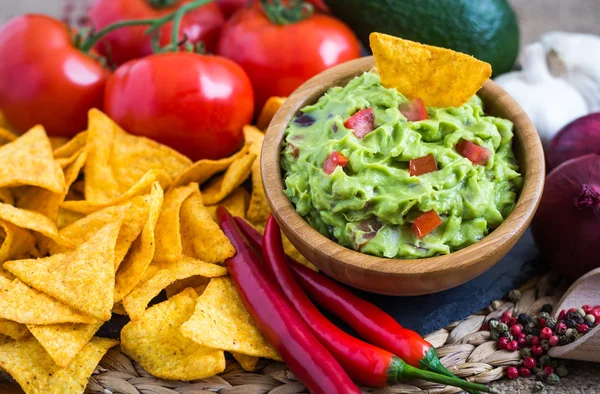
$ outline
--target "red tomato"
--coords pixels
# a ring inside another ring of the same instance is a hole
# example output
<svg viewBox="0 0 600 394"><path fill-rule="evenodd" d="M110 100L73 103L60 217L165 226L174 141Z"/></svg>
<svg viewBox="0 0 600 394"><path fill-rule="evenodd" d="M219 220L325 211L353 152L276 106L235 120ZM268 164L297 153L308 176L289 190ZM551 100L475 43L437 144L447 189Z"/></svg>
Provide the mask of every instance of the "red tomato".
<svg viewBox="0 0 600 394"><path fill-rule="evenodd" d="M399 111L406 117L408 121L419 121L428 119L428 114L422 99L418 98L409 101L399 105Z"/></svg>
<svg viewBox="0 0 600 394"><path fill-rule="evenodd" d="M374 112L372 108L365 108L367 109L360 110L350 117L344 124L345 127L353 130L353 134L358 138L362 138L369 133L375 129L375 116Z"/></svg>
<svg viewBox="0 0 600 394"><path fill-rule="evenodd" d="M0 108L10 125L21 133L38 124L43 125L49 135L70 137L86 128L87 122L87 111L92 108L102 106L105 83L110 73L100 62L75 48L72 42L71 32L65 24L55 19L41 15L23 15L10 20L0 31Z"/></svg>
<svg viewBox="0 0 600 394"><path fill-rule="evenodd" d="M104 107L107 114L130 133L147 137L174 148L194 160L203 159L217 159L228 156L240 148L244 139L241 127L251 122L254 109L253 105L254 99L251 84L245 72L233 62L222 57L202 55L186 52L156 54L129 62L118 68L107 83Z"/></svg>
<svg viewBox="0 0 600 394"><path fill-rule="evenodd" d="M442 224L442 221L436 211L432 210L419 216L412 224L411 229L417 238L422 238L429 234Z"/></svg>
<svg viewBox="0 0 600 394"><path fill-rule="evenodd" d="M409 160L409 172L410 176L418 176L432 172L438 171L437 163L432 153L427 155L416 159Z"/></svg>
<svg viewBox="0 0 600 394"><path fill-rule="evenodd" d="M153 8L152 3L161 3L157 0L96 0L91 9L89 15L92 24L97 30L119 21L130 19L156 19L176 11L182 5L194 0L180 0L162 1L171 5ZM221 28L225 20L218 6L211 2L187 13L182 20L180 35L180 39L187 37L188 42L194 43L202 41L208 52L214 52ZM104 55L108 55L106 44L110 46L110 54L114 63L121 64L130 60L153 54L150 37L143 33L149 28L145 26L133 26L119 29L107 35L97 46L97 50ZM165 45L171 43L172 23L167 23L159 29L160 33L160 44Z"/></svg>
<svg viewBox="0 0 600 394"><path fill-rule="evenodd" d="M252 0L216 0L216 2L226 19L227 18L231 17L236 11L245 6L249 4Z"/></svg>
<svg viewBox="0 0 600 394"><path fill-rule="evenodd" d="M260 6L255 6L238 11L225 25L218 46L218 53L235 61L246 70L254 86L257 109L261 107L270 96L287 96L308 79L328 68L360 56L359 42L353 32L339 20L323 14L315 14L301 21L286 25L275 25L268 18Z"/></svg>
<svg viewBox="0 0 600 394"><path fill-rule="evenodd" d="M455 145L455 150L460 154L470 160L473 164L480 165L485 165L491 155L488 149L480 146L470 141L462 139Z"/></svg>
<svg viewBox="0 0 600 394"><path fill-rule="evenodd" d="M323 164L323 170L327 175L331 175L335 170L339 166L343 168L348 164L349 160L346 156L339 152L334 150L329 156Z"/></svg>

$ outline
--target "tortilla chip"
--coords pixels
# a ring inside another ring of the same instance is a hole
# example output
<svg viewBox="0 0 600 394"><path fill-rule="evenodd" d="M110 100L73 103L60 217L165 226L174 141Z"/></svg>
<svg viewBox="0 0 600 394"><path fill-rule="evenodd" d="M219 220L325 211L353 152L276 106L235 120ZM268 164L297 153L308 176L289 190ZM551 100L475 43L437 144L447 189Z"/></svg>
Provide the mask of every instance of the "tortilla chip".
<svg viewBox="0 0 600 394"><path fill-rule="evenodd" d="M457 107L467 102L481 87L486 80L490 78L492 70L490 65L471 56L443 48L426 45L379 33L372 33L369 38L382 84L388 88L395 88L409 99L421 98L426 105L440 107Z"/></svg>
<svg viewBox="0 0 600 394"><path fill-rule="evenodd" d="M278 97L274 96L269 98L266 102L263 107L256 123L256 127L261 130L265 131L268 127L276 113L283 104L287 97Z"/></svg>
<svg viewBox="0 0 600 394"><path fill-rule="evenodd" d="M57 365L38 342L33 337L24 341L7 343L0 346L0 368L6 370L17 382L26 394L39 394L43 393L62 394L80 394L84 393L89 378L108 349L117 345L118 341L100 338L95 338L87 344L67 367L63 368Z"/></svg>
<svg viewBox="0 0 600 394"><path fill-rule="evenodd" d="M64 209L60 209L59 212L57 220L57 226L59 230L79 220L85 216L85 215L80 213L69 211Z"/></svg>
<svg viewBox="0 0 600 394"><path fill-rule="evenodd" d="M0 188L5 187L12 187L28 185L33 186L37 186L58 193L64 192L66 189L62 170L59 165L54 159L51 146L45 131L42 126L36 126L26 133L14 141L0 147Z"/></svg>
<svg viewBox="0 0 600 394"><path fill-rule="evenodd" d="M263 336L248 313L230 277L220 277L211 280L203 295L199 297L194 314L181 328L182 334L201 345L257 357L263 357L277 360L281 360L278 354Z"/></svg>
<svg viewBox="0 0 600 394"><path fill-rule="evenodd" d="M42 259L9 261L4 264L5 268L24 282L68 305L77 310L103 321L109 320L114 302L114 292L115 278L114 263L115 255L114 251L121 224L120 220L105 226L86 242L79 245L73 251L63 254L57 254Z"/></svg>
<svg viewBox="0 0 600 394"><path fill-rule="evenodd" d="M249 144L245 144L242 149L229 157L217 160L202 159L196 162L181 173L174 179L172 187L178 187L194 183L201 185L217 174L224 171L231 166L231 164L248 154Z"/></svg>
<svg viewBox="0 0 600 394"><path fill-rule="evenodd" d="M49 238L61 246L67 248L72 248L73 244L63 237L59 235L58 230L55 224L52 220L40 213L32 211L17 208L7 204L0 203L0 219L13 224L20 228L32 230Z"/></svg>
<svg viewBox="0 0 600 394"><path fill-rule="evenodd" d="M266 198L265 192L263 187L261 171L260 160L264 135L260 130L252 126L244 126L244 133L246 140L251 143L250 153L254 153L259 158L252 164L252 193L247 214L248 220L255 222L266 221L271 213L270 207Z"/></svg>
<svg viewBox="0 0 600 394"><path fill-rule="evenodd" d="M30 334L29 330L27 329L26 325L22 324L12 321L4 319L0 319L0 334L5 335L15 340L22 340L29 336Z"/></svg>
<svg viewBox="0 0 600 394"><path fill-rule="evenodd" d="M82 314L46 294L28 286L20 280L9 281L0 275L0 318L11 320L24 324L47 324L70 323L92 323L96 320L88 316Z"/></svg>
<svg viewBox="0 0 600 394"><path fill-rule="evenodd" d="M55 159L62 159L71 157L79 152L84 149L87 143L87 130L79 133L66 143L58 148L55 148L53 152Z"/></svg>
<svg viewBox="0 0 600 394"><path fill-rule="evenodd" d="M109 202L97 203L85 200L75 201L65 201L62 208L72 211L85 214L90 214L106 207L117 205L129 200L134 197L151 193L154 183L158 182L160 187L163 189L167 188L171 183L171 178L163 170L152 170L147 173L134 185L126 192L119 197Z"/></svg>
<svg viewBox="0 0 600 394"><path fill-rule="evenodd" d="M282 238L285 254L298 262L313 270L314 271L319 272L319 269L313 264L304 257L293 245L286 236L282 232ZM263 232L265 231L260 231Z"/></svg>
<svg viewBox="0 0 600 394"><path fill-rule="evenodd" d="M58 366L65 367L69 365L86 344L90 341L101 326L103 322L98 322L93 324L74 324L70 323L50 325L28 325L27 327L31 333L38 341Z"/></svg>
<svg viewBox="0 0 600 394"><path fill-rule="evenodd" d="M4 262L11 259L16 259L28 257L28 254L34 250L36 241L34 237L30 232L11 223L0 220L0 227L3 231L4 235L0 248L0 265Z"/></svg>
<svg viewBox="0 0 600 394"><path fill-rule="evenodd" d="M150 195L136 197L123 204L106 208L91 214L83 218L60 230L61 235L75 244L80 244L88 241L98 231L107 224L122 220L122 224L117 241L115 249L115 272L125 257L132 244L141 232L148 216L148 209L147 207L150 203ZM61 253L66 251L58 246L50 249L51 254Z"/></svg>
<svg viewBox="0 0 600 394"><path fill-rule="evenodd" d="M17 139L19 137L13 133L5 128L4 127L0 121L0 145L3 145L13 141ZM0 116L2 116L1 113Z"/></svg>
<svg viewBox="0 0 600 394"><path fill-rule="evenodd" d="M197 295L193 290L188 288L181 293L164 302L158 304L145 311L139 320L130 321L121 331L121 347L122 351L140 364L144 369L157 378L176 380L190 380L208 378L224 371L226 364L223 350L209 348L199 345L182 335L179 331L180 326L193 314L196 303Z"/></svg>
<svg viewBox="0 0 600 394"><path fill-rule="evenodd" d="M113 306L112 313L115 314L121 315L123 316L127 316L127 313L121 303L117 303Z"/></svg>
<svg viewBox="0 0 600 394"><path fill-rule="evenodd" d="M202 202L202 198L197 188L190 197L185 200L181 208L181 233L184 255L194 257L208 263L222 263L235 254L235 249L227 237L222 231L219 226L212 218Z"/></svg>
<svg viewBox="0 0 600 394"><path fill-rule="evenodd" d="M180 214L181 207L183 203L194 191L198 191L198 184L192 183L187 186L175 188L171 188L165 195L162 211L156 226L156 248L154 260L160 262L171 262L176 261L183 256L183 248L181 235Z"/></svg>
<svg viewBox="0 0 600 394"><path fill-rule="evenodd" d="M238 216L246 219L246 212L250 198L250 195L247 190L242 187L238 187L227 197L218 204L216 205L206 206L206 208L215 222L218 221L216 211L218 206L222 205L234 216Z"/></svg>
<svg viewBox="0 0 600 394"><path fill-rule="evenodd" d="M250 356L238 353L232 352L232 354L235 359L242 367L245 371L247 371L251 372L255 370L257 365L260 360L260 358L258 357Z"/></svg>
<svg viewBox="0 0 600 394"><path fill-rule="evenodd" d="M180 292L189 287L194 289L198 295L202 294L210 281L210 279L200 275L196 275L190 277L178 280L172 283L165 288L165 292L168 298L180 293Z"/></svg>
<svg viewBox="0 0 600 394"><path fill-rule="evenodd" d="M6 203L4 204L14 205L14 198L10 190L8 189L0 189L0 203Z"/></svg>
<svg viewBox="0 0 600 394"><path fill-rule="evenodd" d="M153 184L148 207L148 215L141 234L133 243L127 255L116 274L115 293L115 302L120 302L142 279L148 267L152 261L155 251L155 229L163 202L164 197L163 190L158 182Z"/></svg>
<svg viewBox="0 0 600 394"><path fill-rule="evenodd" d="M52 192L48 190L33 186L28 188L19 200L17 204L19 208L35 211L44 215L54 222L57 221L61 205L64 201L67 195L67 191L71 186L76 180L85 163L87 157L85 151L81 151L78 155L75 161L66 168L64 173L64 177L67 190L63 192L59 193Z"/></svg>
<svg viewBox="0 0 600 394"><path fill-rule="evenodd" d="M89 113L88 137L87 141L89 153L85 169L86 182L85 187L86 200L93 203L104 203L115 200L132 188L148 171L160 169L166 172L168 176L172 179L193 164L189 159L172 149L149 139L128 134L107 116L98 110L92 109Z"/></svg>
<svg viewBox="0 0 600 394"><path fill-rule="evenodd" d="M214 179L202 190L202 198L205 205L213 205L218 203L231 193L234 189L241 185L249 176L251 172L252 166L257 157L255 153L250 153L232 163L225 174Z"/></svg>
<svg viewBox="0 0 600 394"><path fill-rule="evenodd" d="M209 278L227 275L227 271L224 267L185 257L180 260L180 261L166 265L160 267L156 273L141 283L123 299L122 303L126 311L132 320L140 318L143 314L150 301L169 285L176 281L198 275Z"/></svg>
<svg viewBox="0 0 600 394"><path fill-rule="evenodd" d="M15 341L13 339L5 335L1 334L0 335L0 345L11 342ZM0 372L2 372L2 370L0 367Z"/></svg>

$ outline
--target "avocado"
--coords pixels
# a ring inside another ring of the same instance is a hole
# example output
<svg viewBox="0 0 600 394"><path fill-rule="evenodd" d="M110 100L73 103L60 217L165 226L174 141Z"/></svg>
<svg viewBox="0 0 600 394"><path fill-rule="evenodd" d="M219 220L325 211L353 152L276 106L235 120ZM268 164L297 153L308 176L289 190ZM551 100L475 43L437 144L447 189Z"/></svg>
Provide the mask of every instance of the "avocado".
<svg viewBox="0 0 600 394"><path fill-rule="evenodd" d="M469 54L492 65L494 76L510 71L518 56L520 38L518 22L514 11L506 0L325 0L334 15L349 25L356 33L365 46L369 48L369 33L376 31L431 45L443 47Z"/></svg>

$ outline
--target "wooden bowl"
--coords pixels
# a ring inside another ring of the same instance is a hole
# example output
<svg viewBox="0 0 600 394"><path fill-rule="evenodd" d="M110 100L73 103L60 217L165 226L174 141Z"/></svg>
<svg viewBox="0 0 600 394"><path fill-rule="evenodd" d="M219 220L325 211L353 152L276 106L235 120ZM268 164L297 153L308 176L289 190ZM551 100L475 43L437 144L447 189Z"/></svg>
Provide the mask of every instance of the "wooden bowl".
<svg viewBox="0 0 600 394"><path fill-rule="evenodd" d="M402 296L429 294L457 286L479 275L494 265L513 247L528 226L540 201L544 183L545 166L542 146L535 128L521 107L502 89L492 81L487 81L479 93L485 104L486 113L512 120L515 125L515 151L524 179L523 189L513 211L503 224L478 243L453 253L437 257L409 260L380 258L354 251L338 244L322 235L308 224L297 212L285 194L280 165L280 155L284 131L295 114L306 105L315 103L329 87L343 86L351 79L373 68L375 64L372 57L365 57L339 65L316 76L297 89L285 102L273 119L266 134L261 161L264 188L273 213L285 234L296 248L309 260L325 273L350 286L374 293Z"/></svg>

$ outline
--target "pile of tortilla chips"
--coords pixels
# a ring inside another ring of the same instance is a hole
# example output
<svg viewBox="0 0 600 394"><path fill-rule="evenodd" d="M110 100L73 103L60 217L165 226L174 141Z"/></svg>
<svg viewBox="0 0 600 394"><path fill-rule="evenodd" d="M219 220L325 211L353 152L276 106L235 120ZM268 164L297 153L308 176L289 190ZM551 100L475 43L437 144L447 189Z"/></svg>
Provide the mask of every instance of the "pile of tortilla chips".
<svg viewBox="0 0 600 394"><path fill-rule="evenodd" d="M68 141L49 139L41 125L18 137L0 128L0 368L12 376L27 393L83 393L89 377L103 356L117 341L95 337L96 332L114 313L127 314L132 321L121 331L121 350L158 378L188 380L210 377L225 370L225 351L232 352L245 369L252 370L260 357L280 358L259 332L244 307L223 263L236 252L214 219L216 205L223 204L235 215L245 218L260 229L269 214L260 176L259 159L264 133L252 126L245 127L246 145L231 157L219 160L202 160L195 163L170 148L145 138L129 135L99 110L89 112L88 129ZM267 124L276 109L277 98L260 118ZM149 308L150 302L164 290L169 298ZM242 185L250 176L252 184L251 194Z"/></svg>

